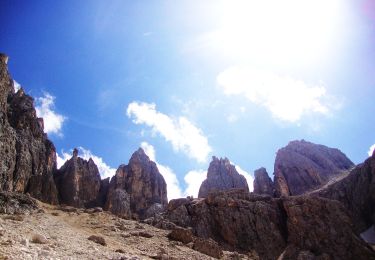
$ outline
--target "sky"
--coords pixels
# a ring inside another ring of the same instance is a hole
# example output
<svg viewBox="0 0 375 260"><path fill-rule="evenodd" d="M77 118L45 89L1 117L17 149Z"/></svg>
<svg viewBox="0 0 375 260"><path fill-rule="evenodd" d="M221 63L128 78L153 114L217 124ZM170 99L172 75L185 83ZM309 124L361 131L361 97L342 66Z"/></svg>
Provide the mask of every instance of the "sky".
<svg viewBox="0 0 375 260"><path fill-rule="evenodd" d="M56 146L59 167L69 158L73 148L78 147L81 157L94 159L103 178L112 176L120 164L127 164L133 152L142 147L151 159L155 161L167 183L169 199L190 195L197 196L200 183L204 180L212 156L227 157L246 178L252 189L253 171L264 166L272 178L276 151L287 145L289 141L301 139L341 149L355 164L364 161L375 147L375 108L373 100L375 96L375 0L346 0L182 1L33 1L3 0L0 12L0 50L10 57L8 64L16 88L22 86L27 93L34 97L37 115L44 118L45 131Z"/></svg>

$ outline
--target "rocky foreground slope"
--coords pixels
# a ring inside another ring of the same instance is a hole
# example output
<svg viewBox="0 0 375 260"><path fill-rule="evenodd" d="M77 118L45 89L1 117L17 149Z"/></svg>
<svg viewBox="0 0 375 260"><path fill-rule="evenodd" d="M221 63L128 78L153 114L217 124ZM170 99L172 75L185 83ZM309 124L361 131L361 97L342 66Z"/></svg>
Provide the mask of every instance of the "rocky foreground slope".
<svg viewBox="0 0 375 260"><path fill-rule="evenodd" d="M120 218L98 208L88 209L76 208L65 206L55 206L42 203L24 195L16 195L0 193L0 259L111 259L116 260L167 259L177 260L182 259L215 259L207 254L218 254L224 259L253 259L248 256L222 250L217 246L213 248L211 241L197 241L186 245L181 242L167 238L170 231L159 229L137 221ZM4 209L17 209L17 215L3 214ZM13 202L4 202L5 197Z"/></svg>

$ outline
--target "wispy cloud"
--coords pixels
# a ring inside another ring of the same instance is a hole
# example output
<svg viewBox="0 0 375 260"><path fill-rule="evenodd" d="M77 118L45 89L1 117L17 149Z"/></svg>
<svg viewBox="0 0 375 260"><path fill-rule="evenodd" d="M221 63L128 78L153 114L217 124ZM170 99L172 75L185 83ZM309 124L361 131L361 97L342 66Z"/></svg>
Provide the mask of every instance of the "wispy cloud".
<svg viewBox="0 0 375 260"><path fill-rule="evenodd" d="M372 156L373 152L375 148L375 144L374 144L369 148L368 152L368 156Z"/></svg>
<svg viewBox="0 0 375 260"><path fill-rule="evenodd" d="M95 155L89 150L82 147L78 147L79 153L79 157L84 158L82 159L88 160L91 158L97 166L100 174L102 178L112 177L116 173L116 169L115 168L111 168L109 165L104 162L102 158L96 155ZM62 151L60 156L57 152L57 167L59 168L68 160L72 157L72 153L67 153L63 151Z"/></svg>
<svg viewBox="0 0 375 260"><path fill-rule="evenodd" d="M313 113L326 115L330 113L330 109L334 107L326 101L327 96L325 87L321 84L311 86L302 81L287 77L277 75L269 72L257 70L247 67L234 67L226 70L219 74L217 78L217 82L226 95L244 95L247 99L253 103L264 107L268 109L274 117L284 121L293 122L299 121L304 114Z"/></svg>
<svg viewBox="0 0 375 260"><path fill-rule="evenodd" d="M191 158L195 159L199 162L205 162L209 154L212 150L208 143L208 139L204 135L202 131L186 118L184 117L173 118L156 110L156 105L152 103L147 103L131 102L127 108L127 116L132 119L135 124L144 124L152 128L152 132L158 133L165 138L165 140L171 143L175 151L182 151Z"/></svg>
<svg viewBox="0 0 375 260"><path fill-rule="evenodd" d="M246 180L250 191L253 191L253 183L254 179L253 175L249 173L244 170L239 166L237 165L235 165L235 167L238 173L244 176Z"/></svg>
<svg viewBox="0 0 375 260"><path fill-rule="evenodd" d="M150 159L156 163L159 170L166 182L167 186L167 190L168 198L169 200L183 197L183 194L178 180L176 175L170 167L161 164L156 161L156 155L155 148L150 144L146 142L141 142L141 146Z"/></svg>
<svg viewBox="0 0 375 260"><path fill-rule="evenodd" d="M68 152L61 151L61 153L56 153L57 161L57 167L58 169L62 167L68 159L69 160L72 156L72 154L70 153L66 153Z"/></svg>
<svg viewBox="0 0 375 260"><path fill-rule="evenodd" d="M62 126L66 118L65 116L61 115L54 111L55 106L54 105L55 97L46 92L45 92L43 97L36 98L36 108L35 106L36 112L38 117L42 117L44 121L44 131L48 134L55 134L61 136L62 134L61 129L62 131Z"/></svg>

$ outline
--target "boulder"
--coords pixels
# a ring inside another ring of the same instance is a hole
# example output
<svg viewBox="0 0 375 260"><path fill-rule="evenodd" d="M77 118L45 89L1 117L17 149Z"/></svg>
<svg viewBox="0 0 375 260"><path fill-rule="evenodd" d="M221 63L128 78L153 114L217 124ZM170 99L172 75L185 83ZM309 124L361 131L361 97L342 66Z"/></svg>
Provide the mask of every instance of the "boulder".
<svg viewBox="0 0 375 260"><path fill-rule="evenodd" d="M206 198L211 191L223 191L235 188L241 188L247 191L249 191L248 185L246 180L244 176L238 173L234 165L233 166L227 158L222 158L218 159L217 157L213 156L207 172L207 177L202 183L200 187L198 197L201 198Z"/></svg>
<svg viewBox="0 0 375 260"><path fill-rule="evenodd" d="M274 168L274 182L277 196L300 195L318 188L325 184L333 178L345 173L355 165L339 150L301 140L302 141L292 141L285 147L280 149L277 153Z"/></svg>
<svg viewBox="0 0 375 260"><path fill-rule="evenodd" d="M54 177L59 194L59 199L61 203L71 206L78 207L92 207L98 204L99 193L101 184L101 180L98 168L91 158L88 161L78 157L78 150L74 149L72 158L65 162L65 163L56 173Z"/></svg>
<svg viewBox="0 0 375 260"><path fill-rule="evenodd" d="M255 170L254 175L254 180L253 185L254 189L253 192L257 194L259 194L268 195L273 197L275 192L274 185L265 168L262 167L262 168Z"/></svg>
<svg viewBox="0 0 375 260"><path fill-rule="evenodd" d="M168 203L167 196L166 183L163 177L160 173L155 163L150 160L143 150L140 148L132 155L128 165L122 165L117 169L116 174L111 180L109 187L105 209L110 211L115 214L119 214L119 207L124 216L130 212L141 219L145 219L156 214L164 210ZM126 202L121 202L118 198L119 196L129 198ZM130 206L129 210L124 208Z"/></svg>
<svg viewBox="0 0 375 260"><path fill-rule="evenodd" d="M32 196L40 200L53 204L58 204L57 191L53 179L53 173L56 169L56 155L55 148L52 142L48 140L43 128L43 119L37 118L33 98L26 94L21 87L15 94L13 85L13 81L8 72L6 63L7 59L6 55L1 54L0 63L0 163L0 191L13 191L23 193L28 193Z"/></svg>

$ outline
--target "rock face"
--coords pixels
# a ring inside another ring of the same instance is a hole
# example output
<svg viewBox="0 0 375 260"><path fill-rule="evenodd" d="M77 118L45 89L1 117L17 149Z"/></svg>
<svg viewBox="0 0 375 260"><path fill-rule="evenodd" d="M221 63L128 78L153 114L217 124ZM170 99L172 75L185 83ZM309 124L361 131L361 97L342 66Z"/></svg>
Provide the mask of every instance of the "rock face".
<svg viewBox="0 0 375 260"><path fill-rule="evenodd" d="M157 213L163 211L168 203L167 196L166 184L155 163L150 160L143 150L140 148L132 155L128 165L122 165L117 169L116 174L111 180L107 197L105 208L115 214L125 217L130 217L134 214L138 218L143 219L152 216Z"/></svg>
<svg viewBox="0 0 375 260"><path fill-rule="evenodd" d="M254 174L255 178L253 184L254 189L253 192L257 194L264 195L268 195L273 197L275 192L274 185L265 168L262 167L262 168L255 170Z"/></svg>
<svg viewBox="0 0 375 260"><path fill-rule="evenodd" d="M200 187L198 195L199 198L204 198L208 196L209 192L217 190L222 191L231 189L236 188L241 188L249 191L248 185L245 177L238 173L234 165L230 164L230 161L226 158L222 159L222 158L218 159L217 157L213 156L210 164L208 169L207 176L206 180L203 181Z"/></svg>
<svg viewBox="0 0 375 260"><path fill-rule="evenodd" d="M28 195L20 193L12 192L0 192L0 214L22 214L31 213L37 209L38 209L38 205L35 199L32 198Z"/></svg>
<svg viewBox="0 0 375 260"><path fill-rule="evenodd" d="M79 157L78 156L78 150L74 149L72 158L65 162L65 164L58 170L54 176L59 195L60 203L76 207L92 207L98 204L100 185L101 187L101 178L97 166L91 158L87 161Z"/></svg>
<svg viewBox="0 0 375 260"><path fill-rule="evenodd" d="M375 259L375 252L361 239L356 235L351 218L347 211L342 204L336 201L322 198L315 198L311 196L298 196L296 197L288 197L282 199L287 218L288 236L288 245L284 253L284 259ZM305 255L308 255L314 258L300 258Z"/></svg>
<svg viewBox="0 0 375 260"><path fill-rule="evenodd" d="M341 152L337 149L315 144L302 140L300 141L291 141L288 145L277 152L274 168L274 181L277 196L299 195L317 188L325 184L333 177L343 173L355 165Z"/></svg>
<svg viewBox="0 0 375 260"><path fill-rule="evenodd" d="M13 82L7 70L7 57L4 55L0 55L0 159L0 191L14 191L24 193L28 192L32 196L40 200L53 204L58 203L57 192L52 175L56 168L56 156L54 144L48 140L43 128L43 119L37 117L33 102L33 98L25 94L22 88L16 93L14 91Z"/></svg>
<svg viewBox="0 0 375 260"><path fill-rule="evenodd" d="M370 227L375 224L375 155L369 158L363 163L354 168L348 176L340 181L314 193L313 195L320 196L339 201L349 210L353 218L353 222L355 226L357 233L363 232Z"/></svg>
<svg viewBox="0 0 375 260"><path fill-rule="evenodd" d="M337 201L305 195L296 197L274 198L267 196L262 196L236 189L223 192L211 192L206 199L182 200L171 200L164 218L180 226L192 229L194 235L206 239L211 238L218 242L223 249L234 250L241 252L249 252L254 250L261 259L276 259L283 254L280 259L309 259L307 258L298 258L308 254L313 259L374 259L375 253L355 234L352 222L345 208Z"/></svg>

